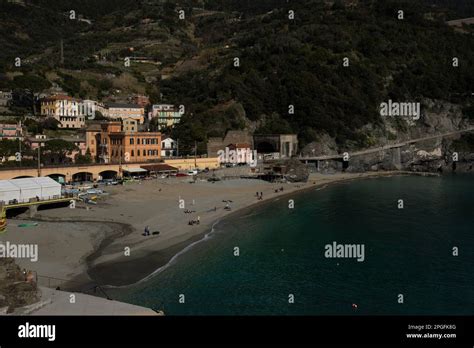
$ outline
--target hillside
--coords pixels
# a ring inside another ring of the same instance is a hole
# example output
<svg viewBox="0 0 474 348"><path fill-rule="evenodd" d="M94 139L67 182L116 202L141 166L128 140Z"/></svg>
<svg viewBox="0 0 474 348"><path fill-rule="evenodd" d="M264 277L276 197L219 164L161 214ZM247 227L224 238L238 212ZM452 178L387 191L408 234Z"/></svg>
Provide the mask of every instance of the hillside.
<svg viewBox="0 0 474 348"><path fill-rule="evenodd" d="M462 34L445 25L444 20L465 13L469 16L472 6L462 0L453 8L453 2L438 0L387 1L381 2L369 0L331 2L314 0L291 2L280 0L248 1L226 0L181 1L123 0L114 2L85 0L73 1L30 0L23 5L11 4L4 0L0 3L1 41L3 49L0 53L0 88L32 88L36 92L57 84L72 95L102 100L119 99L130 93L148 93L153 101L186 105L186 113L182 123L172 134L179 138L184 150L198 140L202 150L207 137L222 135L229 129L246 129L259 132L297 132L303 146L328 134L340 146L361 147L373 145L375 137L398 137L388 133L386 123L377 112L380 103L389 99L411 102L433 100L460 105L468 110L473 83L474 41L472 33ZM147 63L133 61L130 67L123 66L125 57L146 57L150 59ZM90 22L71 20L66 16L72 8ZM25 57L22 68L12 66L16 56ZM64 65L60 61L60 41L62 37L64 48ZM398 121L391 127L402 132L405 126ZM404 20L397 19L398 9L404 9ZM460 59L459 67L452 67L453 56ZM185 10L185 20L178 19L178 10ZM295 11L295 20L288 19L289 10ZM349 67L343 67L343 60L348 57ZM235 58L239 59L240 67L234 67ZM294 114L289 113L289 105L294 107Z"/></svg>

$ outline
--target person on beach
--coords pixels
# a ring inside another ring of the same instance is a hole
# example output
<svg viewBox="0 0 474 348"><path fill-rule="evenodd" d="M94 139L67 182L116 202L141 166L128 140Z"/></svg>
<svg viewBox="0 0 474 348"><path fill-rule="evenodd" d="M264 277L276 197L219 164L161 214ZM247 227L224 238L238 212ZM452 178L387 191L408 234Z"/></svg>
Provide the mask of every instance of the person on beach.
<svg viewBox="0 0 474 348"><path fill-rule="evenodd" d="M149 226L146 226L144 232L145 236L149 236L150 234Z"/></svg>

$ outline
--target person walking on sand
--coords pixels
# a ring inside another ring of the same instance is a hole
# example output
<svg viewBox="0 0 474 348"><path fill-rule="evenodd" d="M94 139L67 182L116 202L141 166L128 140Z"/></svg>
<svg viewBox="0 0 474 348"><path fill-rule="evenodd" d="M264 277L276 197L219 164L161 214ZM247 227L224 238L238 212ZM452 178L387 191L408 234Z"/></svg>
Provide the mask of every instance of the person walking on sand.
<svg viewBox="0 0 474 348"><path fill-rule="evenodd" d="M150 234L149 226L146 226L144 231L145 235L145 236L149 236Z"/></svg>

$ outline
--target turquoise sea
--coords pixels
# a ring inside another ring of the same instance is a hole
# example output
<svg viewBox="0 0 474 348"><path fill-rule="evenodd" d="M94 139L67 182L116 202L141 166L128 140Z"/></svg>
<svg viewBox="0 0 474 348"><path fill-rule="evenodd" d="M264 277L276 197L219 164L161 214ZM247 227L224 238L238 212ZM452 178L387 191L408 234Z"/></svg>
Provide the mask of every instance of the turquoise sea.
<svg viewBox="0 0 474 348"><path fill-rule="evenodd" d="M109 290L112 298L157 309L164 309L167 315L399 315L474 315L474 175L451 175L441 177L397 177L360 180L296 194L248 210L216 224L208 237L174 259L167 267L150 279L126 288ZM325 244L364 244L365 260L360 262L353 258L325 258ZM290 198L295 200L295 209L289 209L287 203ZM399 199L403 199L404 209L398 209ZM453 247L458 247L458 256L453 256ZM240 256L234 256L235 247L239 248ZM289 303L289 294L294 295L294 303ZM179 302L180 294L184 295L184 303ZM403 295L403 303L399 303L399 294Z"/></svg>

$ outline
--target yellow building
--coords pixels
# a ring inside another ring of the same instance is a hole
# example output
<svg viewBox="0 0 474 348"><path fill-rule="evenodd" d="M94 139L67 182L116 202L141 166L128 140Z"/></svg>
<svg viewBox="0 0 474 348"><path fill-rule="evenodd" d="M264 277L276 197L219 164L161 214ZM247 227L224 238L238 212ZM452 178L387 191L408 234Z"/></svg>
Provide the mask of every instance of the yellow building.
<svg viewBox="0 0 474 348"><path fill-rule="evenodd" d="M59 121L59 128L68 128L72 129L83 128L85 125L85 115L81 114L79 109L80 103L78 100L66 95L56 95L43 99L41 102L41 115L47 117L52 117Z"/></svg>

